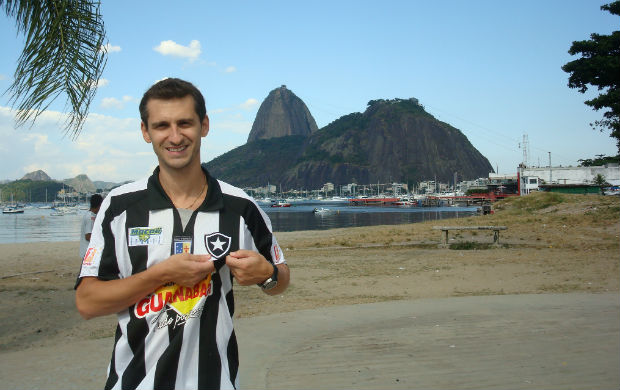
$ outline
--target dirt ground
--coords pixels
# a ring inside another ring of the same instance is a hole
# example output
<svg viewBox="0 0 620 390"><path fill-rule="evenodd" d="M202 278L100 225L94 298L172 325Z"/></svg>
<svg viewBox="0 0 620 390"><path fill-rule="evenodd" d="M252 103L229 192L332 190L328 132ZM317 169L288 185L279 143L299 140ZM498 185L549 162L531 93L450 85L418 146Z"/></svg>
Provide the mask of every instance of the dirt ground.
<svg viewBox="0 0 620 390"><path fill-rule="evenodd" d="M494 203L494 214L453 220L434 221L404 225L351 228L316 231L276 233L291 270L292 283L285 293L276 297L265 296L257 287L236 287L236 317L244 317L336 305L458 296L584 292L617 292L620 288L620 197L536 194ZM95 339L112 336L115 328L116 316L109 316L88 321L82 320L75 309L73 288L79 267L77 242L57 243L0 244L0 353L21 350L31 347L56 345L74 340ZM451 249L438 247L442 233L432 228L439 225L452 226L503 225L508 229L501 232L499 248L492 247L493 233L489 231L466 231L450 233Z"/></svg>

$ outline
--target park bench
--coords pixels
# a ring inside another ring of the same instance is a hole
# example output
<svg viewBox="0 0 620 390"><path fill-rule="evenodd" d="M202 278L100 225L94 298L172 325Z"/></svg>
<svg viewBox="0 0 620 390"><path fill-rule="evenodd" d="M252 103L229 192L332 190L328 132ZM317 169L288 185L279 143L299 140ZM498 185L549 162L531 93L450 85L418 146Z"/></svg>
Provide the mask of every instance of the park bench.
<svg viewBox="0 0 620 390"><path fill-rule="evenodd" d="M442 243L438 246L443 247L448 247L448 233L451 229L452 231L459 230L494 230L494 237L493 244L499 247L499 230L507 230L507 226L434 226L433 229L442 231Z"/></svg>

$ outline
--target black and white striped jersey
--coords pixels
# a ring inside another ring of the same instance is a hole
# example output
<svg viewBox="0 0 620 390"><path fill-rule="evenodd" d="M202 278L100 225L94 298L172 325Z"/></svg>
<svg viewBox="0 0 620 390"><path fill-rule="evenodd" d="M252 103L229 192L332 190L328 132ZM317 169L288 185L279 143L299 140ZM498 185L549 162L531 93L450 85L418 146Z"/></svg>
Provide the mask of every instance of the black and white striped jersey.
<svg viewBox="0 0 620 390"><path fill-rule="evenodd" d="M274 264L285 263L282 251L273 235L270 221L262 209L242 190L210 177L207 171L208 191L204 202L191 216L185 228L178 213L160 185L157 168L151 177L115 189L106 197L99 211L77 283L84 277L92 276L104 280L124 278L144 270L176 253L210 254L215 259L216 271L191 289L173 284L163 286L131 307L119 313L113 352L106 385L107 389L199 389L238 388L238 350L233 325L234 303L231 272L224 262L227 253L240 249L251 249L259 252Z"/></svg>

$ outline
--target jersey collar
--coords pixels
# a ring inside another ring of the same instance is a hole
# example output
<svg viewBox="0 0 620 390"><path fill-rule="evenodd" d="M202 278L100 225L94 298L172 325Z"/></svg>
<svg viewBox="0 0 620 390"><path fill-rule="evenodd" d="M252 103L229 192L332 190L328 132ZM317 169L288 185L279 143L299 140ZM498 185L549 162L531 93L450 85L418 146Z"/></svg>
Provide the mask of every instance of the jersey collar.
<svg viewBox="0 0 620 390"><path fill-rule="evenodd" d="M147 184L149 208L153 210L174 208L173 204L163 189L159 180L159 167L156 167L149 179ZM203 202L198 209L200 211L214 211L223 208L223 198L220 185L216 179L212 177L204 166L201 167L207 179L208 185L207 193Z"/></svg>

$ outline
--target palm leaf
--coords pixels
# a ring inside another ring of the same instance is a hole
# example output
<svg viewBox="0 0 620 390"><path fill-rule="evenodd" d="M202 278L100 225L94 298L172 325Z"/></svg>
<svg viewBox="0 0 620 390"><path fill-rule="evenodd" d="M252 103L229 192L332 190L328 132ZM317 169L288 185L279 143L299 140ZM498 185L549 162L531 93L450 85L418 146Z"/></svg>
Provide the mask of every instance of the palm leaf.
<svg viewBox="0 0 620 390"><path fill-rule="evenodd" d="M8 16L15 19L18 31L25 35L25 45L15 70L14 81L7 91L10 95L10 104L17 110L16 123L18 127L28 122L32 123L61 95L66 96L65 111L68 111L65 126L65 132L75 139L80 133L87 117L90 105L96 93L97 84L106 64L106 53L102 48L106 33L100 11L100 1L80 0L0 0L0 7L4 8Z"/></svg>

